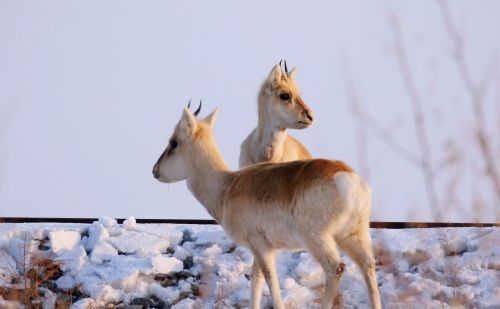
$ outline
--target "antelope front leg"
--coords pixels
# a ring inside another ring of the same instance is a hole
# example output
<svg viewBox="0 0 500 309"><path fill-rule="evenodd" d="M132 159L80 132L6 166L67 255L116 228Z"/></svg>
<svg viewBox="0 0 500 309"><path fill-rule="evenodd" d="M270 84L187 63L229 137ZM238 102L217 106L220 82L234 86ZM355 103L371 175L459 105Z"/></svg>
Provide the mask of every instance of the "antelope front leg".
<svg viewBox="0 0 500 309"><path fill-rule="evenodd" d="M262 294L262 287L264 278L263 275L262 271L256 258L254 258L254 261L252 266L251 283L251 289L250 308L253 309L259 309L260 307L261 298Z"/></svg>

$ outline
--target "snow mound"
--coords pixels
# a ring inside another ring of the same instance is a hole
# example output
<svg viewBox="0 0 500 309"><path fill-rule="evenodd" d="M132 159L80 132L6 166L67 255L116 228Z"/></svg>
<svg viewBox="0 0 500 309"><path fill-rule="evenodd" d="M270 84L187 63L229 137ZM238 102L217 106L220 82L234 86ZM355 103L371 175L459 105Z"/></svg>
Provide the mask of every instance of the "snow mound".
<svg viewBox="0 0 500 309"><path fill-rule="evenodd" d="M253 259L249 250L234 244L219 226L198 226L162 224L137 224L135 218L131 217L121 224L107 217L88 225L35 224L0 224L0 287L9 288L21 272L22 263L30 263L26 256L49 257L60 263L62 272L46 290L45 308L53 306L58 295L77 288L79 294L73 298L71 309L105 307L110 304L156 308L249 308L251 266ZM373 246L377 264L377 275L384 308L500 308L500 228L445 228L441 229L372 230ZM318 308L324 285L324 274L318 263L306 252L284 252L277 256L277 267L283 300L287 308ZM339 290L339 305L343 308L369 308L368 294L362 275L356 265L347 256L341 255L346 266ZM263 306L272 306L269 291L266 285L263 294ZM15 308L19 304L0 299L0 308Z"/></svg>
<svg viewBox="0 0 500 309"><path fill-rule="evenodd" d="M168 274L174 272L180 272L183 268L183 264L181 261L174 257L167 257L160 255L153 257L151 261L153 266L153 271L160 274Z"/></svg>
<svg viewBox="0 0 500 309"><path fill-rule="evenodd" d="M168 248L170 244L168 240L158 237L155 235L133 231L126 231L119 236L110 238L109 243L115 247L119 252L126 254L139 254L145 256L151 253L160 253Z"/></svg>
<svg viewBox="0 0 500 309"><path fill-rule="evenodd" d="M49 237L52 250L55 254L59 254L65 251L70 251L74 249L79 245L81 238L81 234L76 231L66 231L60 230L62 231L54 231L49 233Z"/></svg>

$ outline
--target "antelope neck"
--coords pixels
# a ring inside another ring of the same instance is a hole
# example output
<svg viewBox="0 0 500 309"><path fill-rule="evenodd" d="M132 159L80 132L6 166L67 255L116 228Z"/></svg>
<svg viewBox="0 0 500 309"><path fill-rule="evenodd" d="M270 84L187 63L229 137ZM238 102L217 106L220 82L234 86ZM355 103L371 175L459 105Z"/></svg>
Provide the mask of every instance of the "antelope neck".
<svg viewBox="0 0 500 309"><path fill-rule="evenodd" d="M209 213L216 221L220 222L221 216L221 196L224 189L224 184L231 174L229 169L216 146L212 143L206 143L208 144L196 147L193 152L190 158L190 163L187 181L187 185L189 189L201 204L206 208Z"/></svg>

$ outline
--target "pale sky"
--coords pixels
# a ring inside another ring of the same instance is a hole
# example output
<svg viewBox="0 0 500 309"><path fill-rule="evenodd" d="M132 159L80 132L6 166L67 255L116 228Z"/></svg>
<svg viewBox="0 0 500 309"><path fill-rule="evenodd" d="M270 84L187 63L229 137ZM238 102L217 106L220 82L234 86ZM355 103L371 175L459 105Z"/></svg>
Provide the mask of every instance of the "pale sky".
<svg viewBox="0 0 500 309"><path fill-rule="evenodd" d="M426 106L431 144L440 152L450 134L460 141L460 148L474 163L477 152L471 151L470 109L468 99L451 58L452 44L446 33L437 1L253 1L249 3L230 1L140 1L43 1L1 1L0 11L0 216L96 217L179 218L210 218L205 210L191 195L184 182L170 185L161 184L152 177L151 171L189 99L203 99L204 105L201 115L206 115L217 106L221 110L214 134L228 165L237 169L240 144L257 123L256 100L259 86L274 64L286 57L289 67L297 66L297 83L304 99L314 111L316 117L312 128L288 131L306 145L314 156L343 160L359 171L355 124L346 95L345 80L352 80L364 108L410 150L418 154L413 128L410 104L402 80L393 46L394 36L389 23L389 15L399 18L415 80ZM374 198L372 219L385 221L432 220L427 204L421 173L393 152L375 136L368 134L368 153ZM476 78L491 74L496 88L488 93L489 129L500 129L498 119L500 93L497 58L500 50L500 3L496 1L449 1L453 19L466 41L466 57ZM486 182L469 171L459 189L464 204L471 205L474 194L485 197L485 222L495 206ZM447 219L472 221L457 214L451 204ZM438 188L444 192L445 180L451 177L444 172Z"/></svg>

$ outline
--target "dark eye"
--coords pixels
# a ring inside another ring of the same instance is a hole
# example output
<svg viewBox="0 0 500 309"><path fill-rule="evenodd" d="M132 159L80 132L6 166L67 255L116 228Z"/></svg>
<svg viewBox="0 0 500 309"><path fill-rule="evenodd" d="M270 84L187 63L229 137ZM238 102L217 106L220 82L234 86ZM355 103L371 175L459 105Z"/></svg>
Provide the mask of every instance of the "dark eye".
<svg viewBox="0 0 500 309"><path fill-rule="evenodd" d="M178 144L176 140L172 139L171 141L170 139L169 145L171 150L174 150L177 146Z"/></svg>
<svg viewBox="0 0 500 309"><path fill-rule="evenodd" d="M287 93L282 93L284 94L280 94L279 96L281 100L285 101L289 101L290 99L290 95Z"/></svg>

